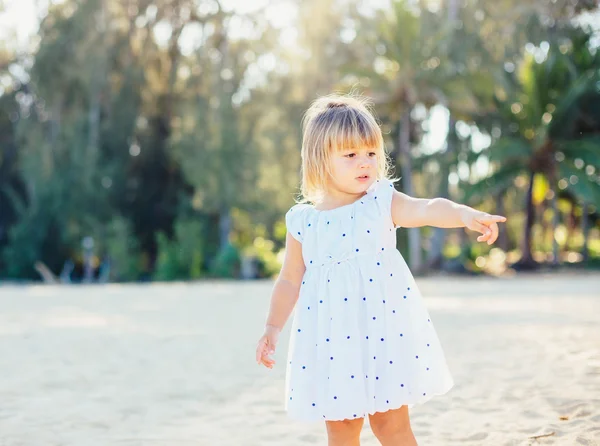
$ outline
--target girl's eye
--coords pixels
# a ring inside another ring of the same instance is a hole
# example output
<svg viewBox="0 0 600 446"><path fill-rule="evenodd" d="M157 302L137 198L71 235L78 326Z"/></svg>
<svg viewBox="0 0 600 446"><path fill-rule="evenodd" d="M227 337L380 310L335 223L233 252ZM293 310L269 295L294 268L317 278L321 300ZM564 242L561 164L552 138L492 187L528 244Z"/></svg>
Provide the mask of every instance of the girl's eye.
<svg viewBox="0 0 600 446"><path fill-rule="evenodd" d="M376 156L376 153L375 152L371 152L370 151L369 156Z"/></svg>
<svg viewBox="0 0 600 446"><path fill-rule="evenodd" d="M355 156L355 154L353 153L349 153L351 154L348 154L345 156L351 158Z"/></svg>

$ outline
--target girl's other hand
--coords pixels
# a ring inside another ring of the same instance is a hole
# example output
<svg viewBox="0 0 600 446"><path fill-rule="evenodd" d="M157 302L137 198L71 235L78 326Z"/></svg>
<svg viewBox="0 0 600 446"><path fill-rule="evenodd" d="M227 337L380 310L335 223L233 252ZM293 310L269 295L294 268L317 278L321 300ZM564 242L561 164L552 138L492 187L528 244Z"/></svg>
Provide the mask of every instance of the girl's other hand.
<svg viewBox="0 0 600 446"><path fill-rule="evenodd" d="M256 358L257 364L261 364L269 368L273 368L275 361L268 356L275 354L275 350L281 329L271 325L266 325L264 335L259 339L256 351Z"/></svg>
<svg viewBox="0 0 600 446"><path fill-rule="evenodd" d="M482 242L486 241L490 245L495 242L498 236L498 231L499 231L497 223L506 221L506 217L497 215L493 215L470 208L466 208L461 214L461 218L464 224L468 229L482 233L476 240Z"/></svg>

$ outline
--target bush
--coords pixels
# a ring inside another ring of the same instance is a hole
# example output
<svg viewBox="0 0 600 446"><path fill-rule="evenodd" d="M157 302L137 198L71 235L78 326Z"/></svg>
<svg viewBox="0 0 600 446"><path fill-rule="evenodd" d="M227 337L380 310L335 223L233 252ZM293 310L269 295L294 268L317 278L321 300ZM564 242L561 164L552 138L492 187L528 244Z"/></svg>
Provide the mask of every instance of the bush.
<svg viewBox="0 0 600 446"><path fill-rule="evenodd" d="M240 273L241 261L239 250L232 244L228 244L220 250L213 261L210 269L211 275L216 277L229 278L239 277Z"/></svg>
<svg viewBox="0 0 600 446"><path fill-rule="evenodd" d="M196 279L202 276L203 251L202 224L195 220L180 220L175 223L175 233L172 241L162 232L157 233L158 255L153 279L163 281Z"/></svg>
<svg viewBox="0 0 600 446"><path fill-rule="evenodd" d="M106 239L104 244L106 252L110 258L111 272L111 279L118 281L131 281L139 278L142 271L140 257L139 243L132 231L130 222L121 216L113 218L108 225Z"/></svg>

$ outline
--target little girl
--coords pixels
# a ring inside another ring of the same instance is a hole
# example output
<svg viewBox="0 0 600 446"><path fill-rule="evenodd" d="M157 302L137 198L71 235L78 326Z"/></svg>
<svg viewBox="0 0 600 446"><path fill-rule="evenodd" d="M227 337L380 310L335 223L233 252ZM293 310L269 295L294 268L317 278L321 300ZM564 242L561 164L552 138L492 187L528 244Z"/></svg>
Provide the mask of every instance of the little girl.
<svg viewBox="0 0 600 446"><path fill-rule="evenodd" d="M292 311L297 306L291 329L286 376L285 408L291 418L308 421L325 420L330 445L358 445L364 418L368 414L372 431L382 445L417 445L409 423L408 408L450 391L453 383L437 334L413 277L396 245L396 227L436 226L446 228L465 227L481 233L477 240L492 244L498 236L498 222L506 221L505 217L485 213L445 199L416 199L397 191L388 176L388 167L381 131L364 98L329 94L316 100L307 111L303 120L302 185L303 202L292 207L286 215L287 232L284 264L273 290L264 335L260 338L256 352L256 361L271 369L276 362L268 356L274 353L279 335Z"/></svg>

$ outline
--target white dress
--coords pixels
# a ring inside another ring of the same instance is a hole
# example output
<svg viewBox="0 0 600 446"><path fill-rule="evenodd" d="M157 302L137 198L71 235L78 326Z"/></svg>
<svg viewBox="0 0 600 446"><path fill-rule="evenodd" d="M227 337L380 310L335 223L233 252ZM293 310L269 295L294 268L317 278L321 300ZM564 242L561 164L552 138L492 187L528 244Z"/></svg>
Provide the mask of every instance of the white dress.
<svg viewBox="0 0 600 446"><path fill-rule="evenodd" d="M351 419L427 401L435 395L444 394L452 388L453 382L436 332L410 270L396 246L396 231L391 216L393 185L388 179L382 179L369 187L366 195L354 203L330 210L320 211L308 204L296 204L286 214L287 229L302 245L302 253L306 267L292 323L286 373L285 408L291 418L303 421Z"/></svg>

